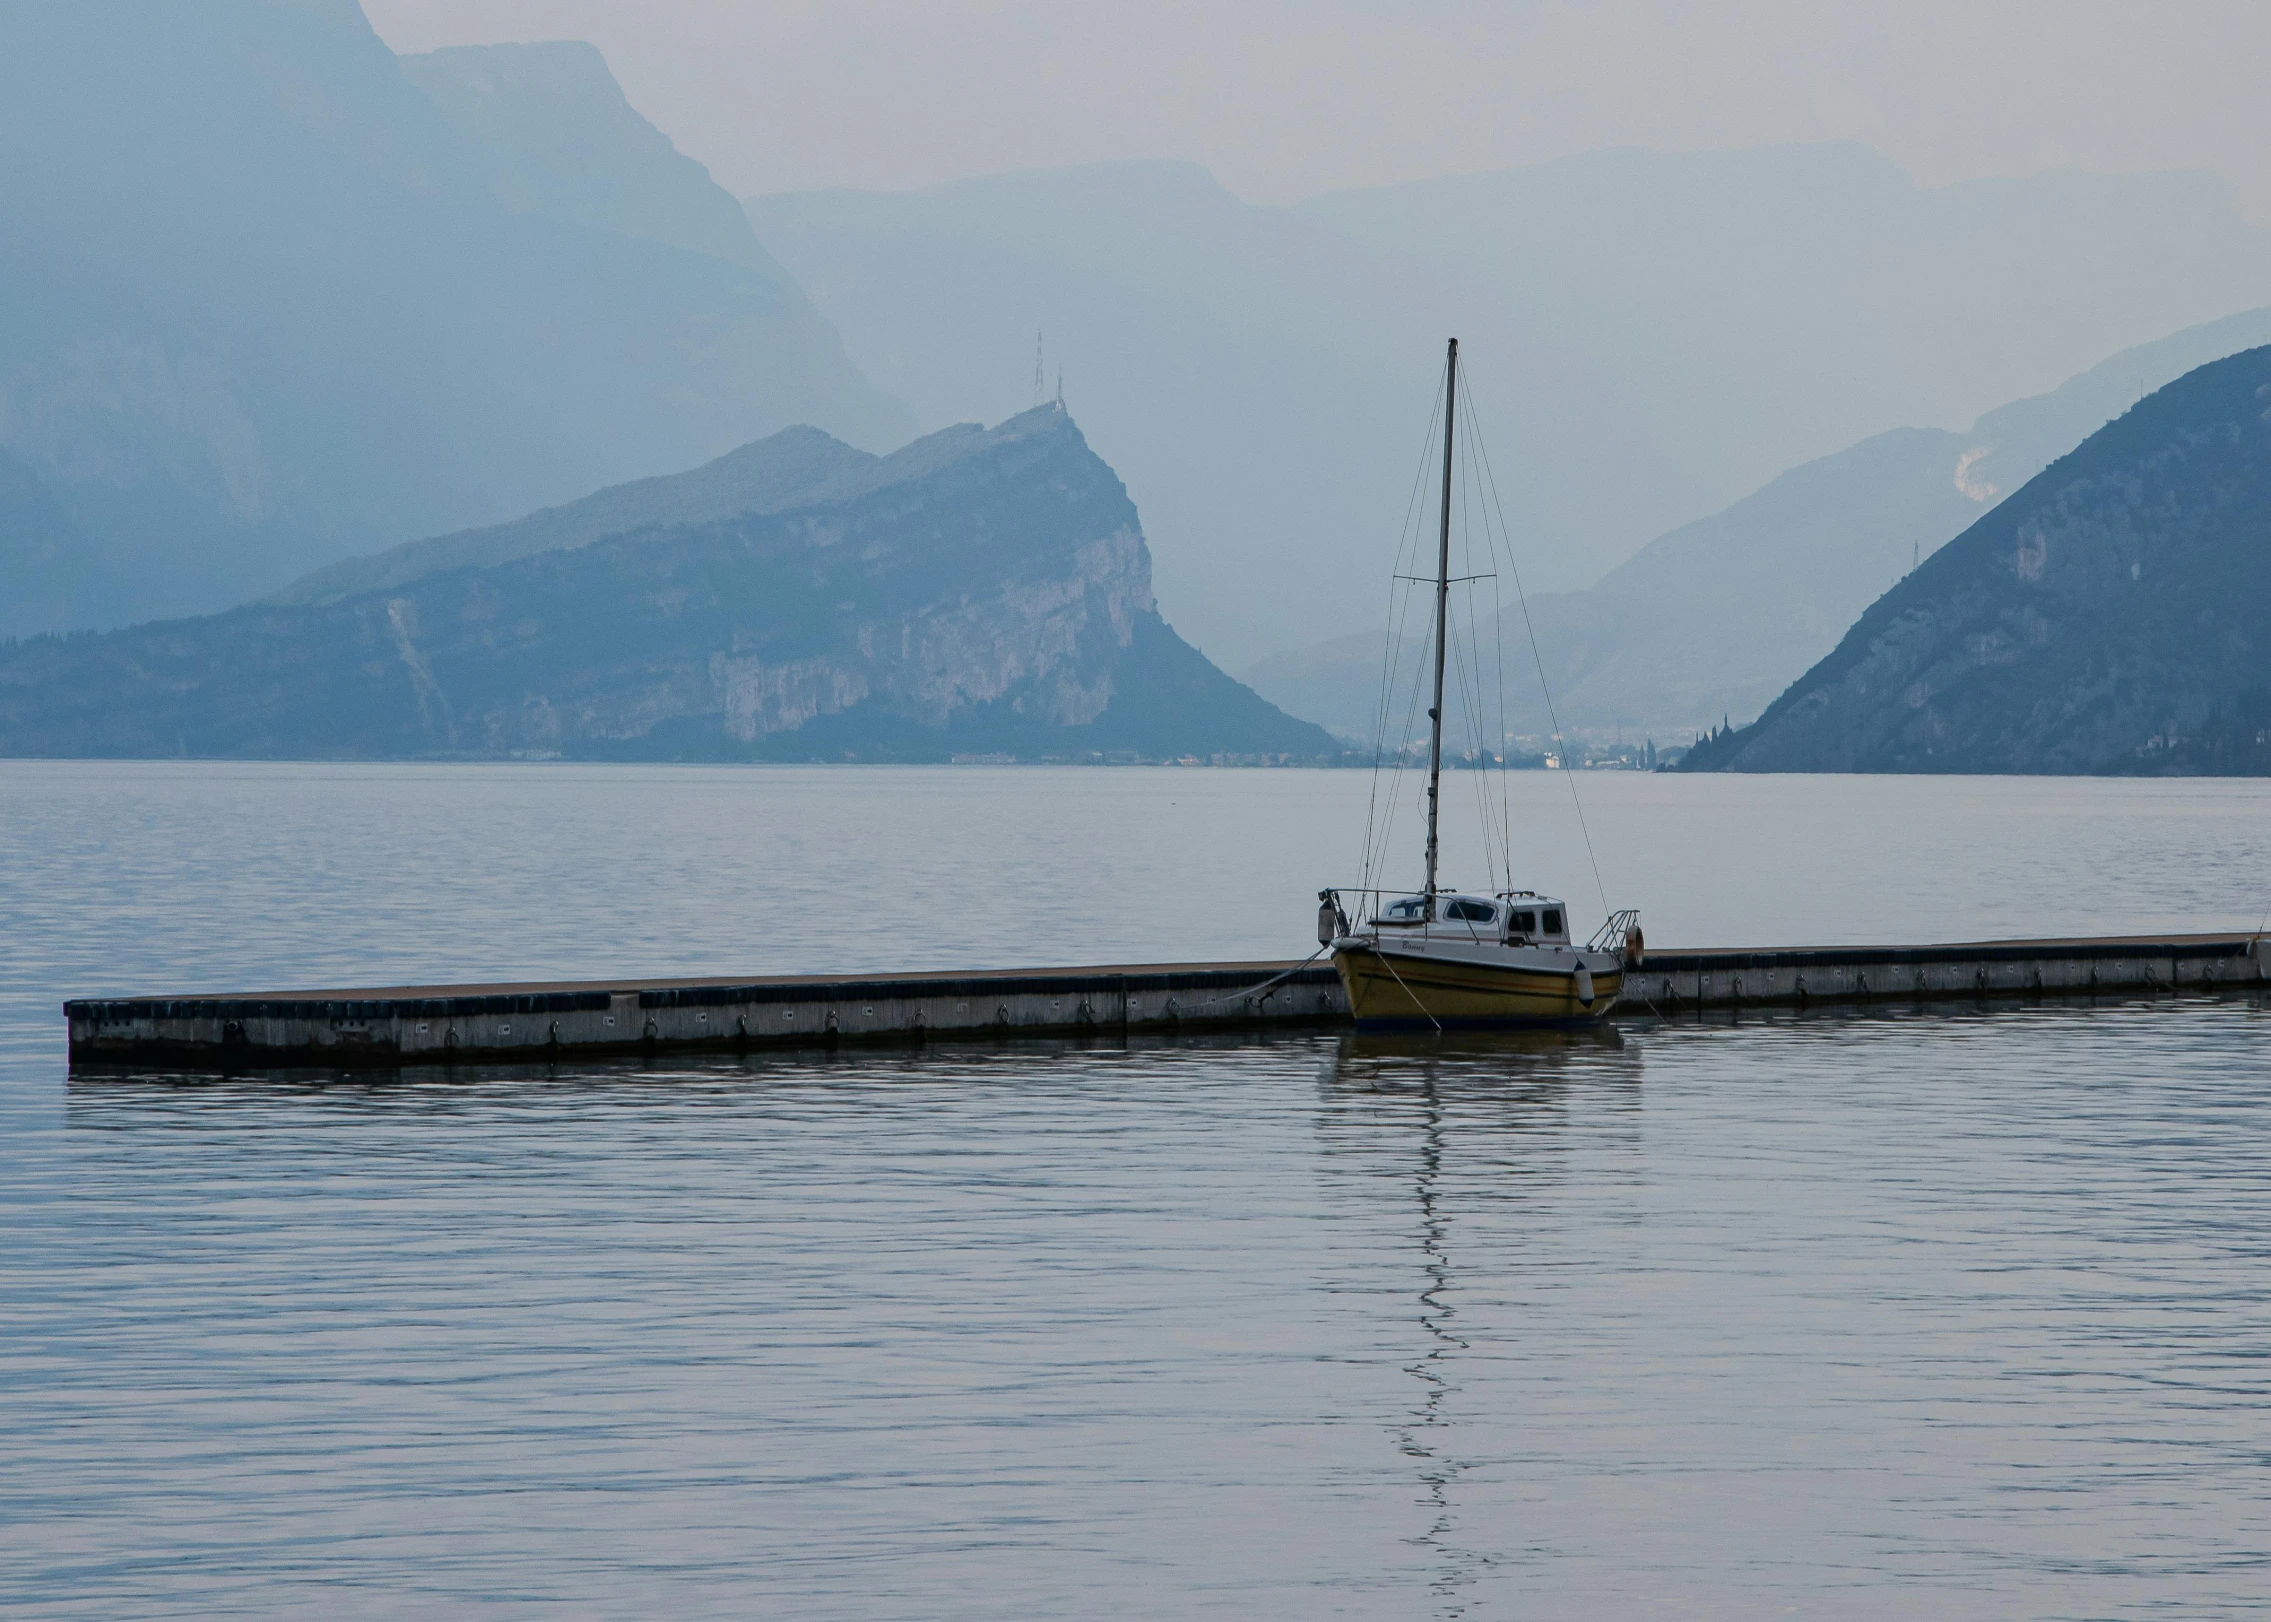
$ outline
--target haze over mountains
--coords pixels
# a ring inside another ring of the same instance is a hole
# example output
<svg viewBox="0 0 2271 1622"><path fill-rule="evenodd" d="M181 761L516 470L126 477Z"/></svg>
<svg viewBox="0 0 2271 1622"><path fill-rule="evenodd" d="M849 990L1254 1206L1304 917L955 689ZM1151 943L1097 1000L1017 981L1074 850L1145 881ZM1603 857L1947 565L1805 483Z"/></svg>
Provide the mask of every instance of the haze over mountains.
<svg viewBox="0 0 2271 1622"><path fill-rule="evenodd" d="M194 6L24 5L0 15L0 442L77 536L59 575L20 532L0 533L0 575L38 574L40 588L0 599L0 635L221 607L351 551L528 511L639 474L678 470L780 427L807 421L873 446L904 439L912 419L862 377L798 287L762 254L731 202L624 104L593 53L504 46L402 68L349 0L214 0Z"/></svg>
<svg viewBox="0 0 2271 1622"><path fill-rule="evenodd" d="M1150 592L1148 552L1127 490L1053 405L988 430L962 424L880 458L793 429L677 479L652 480L539 518L539 551L499 550L497 534L394 562L385 588L340 595L310 588L300 600L101 634L0 644L0 754L482 758L525 754L644 759L943 760L958 752L1060 758L1331 755L1336 747L1322 730L1284 715L1216 670L1161 620ZM720 514L735 486L757 505Z"/></svg>
<svg viewBox="0 0 2271 1622"><path fill-rule="evenodd" d="M1096 443L1143 499L1159 557L1160 590L1201 645L1231 666L1375 625L1447 334L1459 334L1490 450L1535 589L1585 587L1657 534L1723 508L1788 469L1903 424L1958 426L2003 401L2042 391L2119 349L2271 300L2270 242L2207 176L2055 174L1926 190L1858 146L1822 146L1711 154L1602 153L1514 172L1321 197L1290 208L1246 205L1190 164L1139 163L1001 176L911 193L830 192L748 199L757 232L837 325L858 364L931 424L1030 404L1036 327Z"/></svg>
<svg viewBox="0 0 2271 1622"><path fill-rule="evenodd" d="M2165 770L2271 771L2271 545L2271 346L2208 364L2153 394L2052 464L1876 602L1826 657L1771 705L1757 723L1701 744L1684 763L1699 769L1777 771L2145 772Z"/></svg>
<svg viewBox="0 0 2271 1622"><path fill-rule="evenodd" d="M922 191L731 198L627 102L597 51L576 42L461 47L395 58L349 0L218 0L200 7L14 7L0 19L0 490L0 637L201 613L256 598L278 613L429 593L451 572L538 584L643 534L683 534L861 498L878 452L930 427L1028 414L1059 385L1151 520L1161 595L1175 622L1288 709L1364 738L1377 700L1378 620L1448 332L1461 334L1494 484L1511 517L1539 644L1566 726L1671 739L1763 708L1893 580L2135 397L2220 353L2271 340L2271 240L2206 176L2054 174L1926 189L1857 145L1673 155L1617 150L1523 169L1250 206L1191 163L1143 162L996 176ZM1546 730L1532 682L1513 682L1514 730Z"/></svg>
<svg viewBox="0 0 2271 1622"><path fill-rule="evenodd" d="M1822 655L1889 585L2141 396L2216 358L2271 341L2271 308L2240 313L2113 356L2048 393L1991 410L1963 434L1920 427L1894 430L1787 472L1724 511L1665 534L1587 591L1537 596L1527 624L1511 613L1497 629L1510 648L1509 721L1518 732L1543 735L1550 723L1528 660L1532 625L1564 728L1584 734L1622 733L1680 743L1728 718L1747 723ZM1377 704L1382 638L1373 631L1274 656L1240 674L1274 702L1356 739L1369 739Z"/></svg>
<svg viewBox="0 0 2271 1622"><path fill-rule="evenodd" d="M511 214L550 219L674 246L744 266L779 287L788 277L759 243L736 201L627 102L598 50L582 41L550 41L524 44L456 47L398 58L401 70L466 141L484 171L488 189Z"/></svg>
<svg viewBox="0 0 2271 1622"><path fill-rule="evenodd" d="M629 532L772 513L813 502L835 488L858 485L882 459L802 426L783 430L687 472L630 482L502 524L407 542L378 553L342 560L294 581L270 600L284 604L321 603L402 584L445 569L488 567L547 551L574 549ZM890 460L904 466L905 454Z"/></svg>

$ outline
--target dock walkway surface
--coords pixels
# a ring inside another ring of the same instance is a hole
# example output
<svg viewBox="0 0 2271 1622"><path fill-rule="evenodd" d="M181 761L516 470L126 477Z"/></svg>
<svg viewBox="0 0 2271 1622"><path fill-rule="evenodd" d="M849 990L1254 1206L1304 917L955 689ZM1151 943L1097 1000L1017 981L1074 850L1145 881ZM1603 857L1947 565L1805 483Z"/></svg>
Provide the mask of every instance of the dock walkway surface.
<svg viewBox="0 0 2271 1622"><path fill-rule="evenodd" d="M227 1070L308 1066L378 1068L475 1061L510 1062L823 1043L1092 1034L1347 1021L1349 1007L1334 970L1323 960L823 976L644 979L70 1000L65 1006L73 1066L156 1064ZM2203 934L1890 946L1652 951L1628 974L1616 1013L1668 1017L1729 1008L2020 997L2157 994L2265 986L2267 946L2256 934Z"/></svg>

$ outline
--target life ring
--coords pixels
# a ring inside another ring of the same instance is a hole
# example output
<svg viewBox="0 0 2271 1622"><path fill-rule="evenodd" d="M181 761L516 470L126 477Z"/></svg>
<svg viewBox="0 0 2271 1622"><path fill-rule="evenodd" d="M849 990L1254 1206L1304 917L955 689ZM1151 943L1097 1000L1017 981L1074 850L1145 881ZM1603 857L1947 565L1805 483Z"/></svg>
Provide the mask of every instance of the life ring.
<svg viewBox="0 0 2271 1622"><path fill-rule="evenodd" d="M1625 965L1638 968L1644 960L1644 934L1637 920L1628 926L1625 932L1623 953Z"/></svg>

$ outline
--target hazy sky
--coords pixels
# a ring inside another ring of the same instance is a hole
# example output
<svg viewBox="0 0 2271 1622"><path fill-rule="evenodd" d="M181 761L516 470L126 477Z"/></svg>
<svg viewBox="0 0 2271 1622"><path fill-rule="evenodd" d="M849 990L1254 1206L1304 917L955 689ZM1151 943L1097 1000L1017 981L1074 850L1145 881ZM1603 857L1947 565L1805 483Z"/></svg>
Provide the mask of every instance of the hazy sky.
<svg viewBox="0 0 2271 1622"><path fill-rule="evenodd" d="M2254 216L2271 219L2271 104L2260 85L2271 50L2271 5L2210 0L2117 4L2086 0L1770 0L1704 5L1665 0L1483 4L1468 0L1262 0L1128 4L1050 0L363 0L375 27L399 51L499 40L582 38L601 47L635 105L737 193L837 186L903 188L1007 169L1130 157L1194 158L1251 201L1284 201L1330 188L1513 165L1616 144L1676 150L1853 137L1894 158L1927 183L2064 166L2111 170L2197 167L2224 173Z"/></svg>

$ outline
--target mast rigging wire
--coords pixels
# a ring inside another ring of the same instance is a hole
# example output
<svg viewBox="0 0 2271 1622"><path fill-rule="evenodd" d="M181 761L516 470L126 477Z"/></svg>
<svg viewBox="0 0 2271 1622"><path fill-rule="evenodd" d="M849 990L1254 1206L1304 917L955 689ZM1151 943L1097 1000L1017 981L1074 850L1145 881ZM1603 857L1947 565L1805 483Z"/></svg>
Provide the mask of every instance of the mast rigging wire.
<svg viewBox="0 0 2271 1622"><path fill-rule="evenodd" d="M1481 460L1484 480L1497 513L1501 535L1506 535L1509 570L1514 581L1517 597L1554 738L1586 848L1604 915L1609 911L1595 851L1585 819L1579 794L1551 695L1535 633L1504 518L1503 507L1486 449L1473 429L1474 412L1471 377L1466 397L1471 433Z"/></svg>
<svg viewBox="0 0 2271 1622"><path fill-rule="evenodd" d="M1443 635L1453 661L1471 759L1481 752L1478 807L1486 865L1512 885L1510 742L1505 709L1505 614L1496 570L1477 571L1473 554L1477 513L1488 558L1495 565L1503 551L1557 752L1604 915L1608 909L1604 882L1543 662L1494 470L1480 428L1470 366L1450 418L1443 409L1443 367L1438 369L1435 398L1395 556L1380 688L1375 707L1375 746L1366 825L1363 870L1366 888L1385 864L1400 802L1392 790L1382 802L1383 766L1400 782L1423 686L1416 671L1402 729L1391 756L1387 746L1387 727L1410 638L1409 621L1422 581L1406 572L1405 558L1414 552L1420 532L1416 523L1438 432L1464 425L1474 450L1460 467L1458 512L1465 584L1491 579L1493 595L1493 645L1498 686L1496 711L1501 823L1494 841L1487 801L1488 742L1479 730L1489 717L1480 686L1483 672L1473 592L1467 599L1468 636L1462 648L1447 616Z"/></svg>
<svg viewBox="0 0 2271 1622"><path fill-rule="evenodd" d="M1454 655L1459 675L1459 694L1470 763L1483 749L1481 730L1486 714L1482 700L1480 642L1474 621L1475 592L1471 588L1475 578L1473 553L1474 499L1472 457L1460 469L1460 533L1469 590L1465 596L1469 635L1465 647L1454 644ZM1476 810L1491 891L1511 886L1511 856L1506 852L1507 885L1497 883L1500 868L1499 853L1495 851L1489 812L1487 758L1485 754L1476 785ZM1486 547L1490 543L1486 522L1484 529ZM1469 669L1469 653L1473 655L1473 669ZM1446 620L1447 638L1451 626Z"/></svg>

